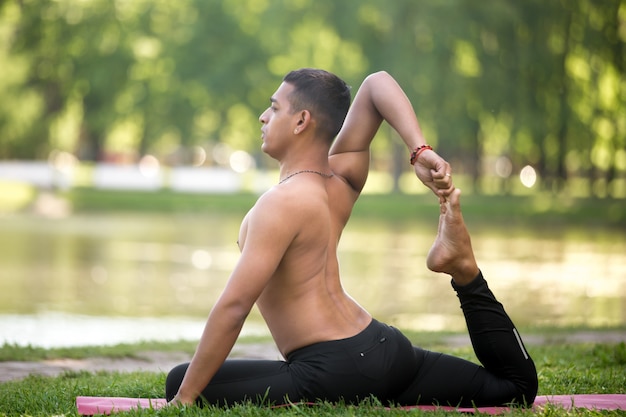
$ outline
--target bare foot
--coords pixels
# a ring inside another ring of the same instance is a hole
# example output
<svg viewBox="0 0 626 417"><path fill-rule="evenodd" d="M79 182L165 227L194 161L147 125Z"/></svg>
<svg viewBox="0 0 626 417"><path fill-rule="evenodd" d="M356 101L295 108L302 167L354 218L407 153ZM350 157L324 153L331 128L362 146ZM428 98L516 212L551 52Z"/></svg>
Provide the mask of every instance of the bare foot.
<svg viewBox="0 0 626 417"><path fill-rule="evenodd" d="M438 234L429 252L427 259L427 265L430 270L451 275L455 283L459 285L465 285L469 283L478 275L479 271L471 245L471 240L463 219L460 206L460 189L455 189L440 206L441 211L439 221Z"/></svg>

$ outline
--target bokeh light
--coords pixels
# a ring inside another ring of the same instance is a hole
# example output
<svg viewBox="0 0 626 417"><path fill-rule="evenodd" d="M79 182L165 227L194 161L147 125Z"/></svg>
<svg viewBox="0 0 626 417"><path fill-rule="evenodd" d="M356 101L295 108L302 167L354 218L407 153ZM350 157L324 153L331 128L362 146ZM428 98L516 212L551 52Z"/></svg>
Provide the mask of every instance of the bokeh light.
<svg viewBox="0 0 626 417"><path fill-rule="evenodd" d="M523 185L528 188L532 188L536 184L537 180L537 174L535 169L529 165L526 165L520 172L520 180Z"/></svg>

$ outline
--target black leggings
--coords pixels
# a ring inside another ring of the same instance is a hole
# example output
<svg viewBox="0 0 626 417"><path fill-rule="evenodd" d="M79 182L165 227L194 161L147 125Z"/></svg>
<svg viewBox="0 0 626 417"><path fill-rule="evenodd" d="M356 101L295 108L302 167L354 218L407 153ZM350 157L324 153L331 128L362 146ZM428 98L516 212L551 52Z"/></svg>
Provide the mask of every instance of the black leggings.
<svg viewBox="0 0 626 417"><path fill-rule="evenodd" d="M210 384L204 389L198 402L221 405L228 405L245 401L274 405L295 402L323 400L335 402L343 400L350 403L357 403L373 395L383 401L389 402L407 387L419 365L418 358L410 341L398 330L373 319L369 326L358 335L346 339L322 342L301 348L289 354L286 361L254 360L227 360L212 379ZM169 374L166 381L166 397L169 401L174 397L187 369L188 363L175 367Z"/></svg>
<svg viewBox="0 0 626 417"><path fill-rule="evenodd" d="M324 400L356 403L370 396L374 396L384 403L404 405L429 404L464 406L502 405L511 403L532 404L537 392L537 376L535 367L509 317L489 289L480 273L473 282L464 287L453 286L460 300L476 356L483 366L459 358L414 347L399 331L375 320L362 333L347 339L317 343L289 353L286 361L254 360L227 360L202 393L198 401L218 405L227 405L248 401L263 404ZM189 364L176 366L169 374L166 381L166 397L169 401L175 396Z"/></svg>
<svg viewBox="0 0 626 417"><path fill-rule="evenodd" d="M538 387L536 368L533 361L526 350L519 334L502 306L493 295L481 273L468 286L460 287L452 283L460 300L475 354L483 366L448 355L415 348L416 353L420 356L421 364L414 379L404 392L396 398L396 403L404 405L419 404L431 404L461 406L493 406L509 404L531 405L536 396Z"/></svg>

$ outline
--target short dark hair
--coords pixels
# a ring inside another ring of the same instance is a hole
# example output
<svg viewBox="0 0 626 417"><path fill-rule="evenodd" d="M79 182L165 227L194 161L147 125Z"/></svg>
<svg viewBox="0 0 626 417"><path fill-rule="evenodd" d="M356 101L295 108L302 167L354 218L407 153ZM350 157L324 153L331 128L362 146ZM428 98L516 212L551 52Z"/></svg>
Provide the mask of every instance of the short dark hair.
<svg viewBox="0 0 626 417"><path fill-rule="evenodd" d="M326 137L331 143L342 127L351 102L350 87L339 77L325 70L309 68L304 68L289 72L282 80L296 87L288 97L292 112L308 110L317 121L318 133Z"/></svg>

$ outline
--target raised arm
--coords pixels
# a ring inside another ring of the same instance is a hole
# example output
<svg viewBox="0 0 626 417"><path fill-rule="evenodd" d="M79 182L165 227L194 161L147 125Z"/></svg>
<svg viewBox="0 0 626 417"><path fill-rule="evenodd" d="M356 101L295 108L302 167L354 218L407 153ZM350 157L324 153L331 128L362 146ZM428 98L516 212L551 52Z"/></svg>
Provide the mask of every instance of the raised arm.
<svg viewBox="0 0 626 417"><path fill-rule="evenodd" d="M370 75L364 80L356 95L342 128L330 151L330 163L334 173L344 178L356 192L360 192L365 184L369 169L370 145L383 120L387 121L398 133L409 149L408 154L415 149L426 144L413 108L405 93L395 80L386 72L382 71ZM414 167L416 174L421 181L441 198L451 192L453 188L449 174L450 170L449 164L431 149L419 153Z"/></svg>

